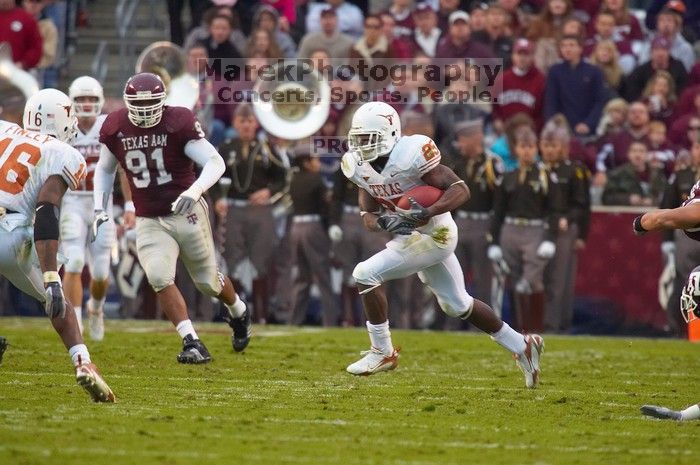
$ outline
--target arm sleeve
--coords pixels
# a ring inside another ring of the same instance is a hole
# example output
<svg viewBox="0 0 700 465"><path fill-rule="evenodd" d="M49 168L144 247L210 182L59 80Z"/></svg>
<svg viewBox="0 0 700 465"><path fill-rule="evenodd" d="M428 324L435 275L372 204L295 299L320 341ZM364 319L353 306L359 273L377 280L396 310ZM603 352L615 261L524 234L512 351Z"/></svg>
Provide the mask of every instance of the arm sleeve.
<svg viewBox="0 0 700 465"><path fill-rule="evenodd" d="M106 209L109 198L112 192L118 162L113 153L103 144L100 152L99 159L96 165L93 178L94 188L93 192L95 209L100 210Z"/></svg>
<svg viewBox="0 0 700 465"><path fill-rule="evenodd" d="M424 140L420 146L416 148L417 151L414 155L414 166L418 173L418 176L421 177L440 164L441 160L441 153L434 141L426 136Z"/></svg>
<svg viewBox="0 0 700 465"><path fill-rule="evenodd" d="M185 155L191 159L202 168L201 173L194 183L201 188L203 192L208 190L212 186L220 179L225 170L225 164L223 159L213 146L205 139L189 140L184 148Z"/></svg>

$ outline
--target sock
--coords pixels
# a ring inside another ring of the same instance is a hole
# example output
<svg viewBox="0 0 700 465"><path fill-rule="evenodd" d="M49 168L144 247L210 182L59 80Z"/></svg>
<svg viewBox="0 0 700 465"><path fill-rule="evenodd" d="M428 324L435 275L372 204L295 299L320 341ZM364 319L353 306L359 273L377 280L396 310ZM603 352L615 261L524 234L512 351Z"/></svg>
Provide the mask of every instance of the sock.
<svg viewBox="0 0 700 465"><path fill-rule="evenodd" d="M78 344L71 347L68 351L74 365L85 364L91 363L90 355L87 348L85 344Z"/></svg>
<svg viewBox="0 0 700 465"><path fill-rule="evenodd" d="M696 404L681 411L681 419L685 421L686 420L691 420L700 419L700 405Z"/></svg>
<svg viewBox="0 0 700 465"><path fill-rule="evenodd" d="M240 318L244 313L246 309L246 305L245 304L236 293L236 299L234 303L230 305L224 304L227 309L229 314L231 318Z"/></svg>
<svg viewBox="0 0 700 465"><path fill-rule="evenodd" d="M177 324L176 329L180 336L184 339L187 335L191 335L194 340L198 339L198 336L194 329L193 325L190 319L186 319Z"/></svg>
<svg viewBox="0 0 700 465"><path fill-rule="evenodd" d="M372 347L373 347L379 350L385 355L391 355L394 350L391 339L391 334L389 330L389 322L388 320L383 323L375 325L371 324L368 320L366 323L370 338Z"/></svg>
<svg viewBox="0 0 700 465"><path fill-rule="evenodd" d="M519 354L526 350L526 345L524 336L511 328L505 321L501 329L491 335L491 338L496 342L508 350L513 353Z"/></svg>
<svg viewBox="0 0 700 465"><path fill-rule="evenodd" d="M74 306L74 310L78 324L81 335L82 335L83 331L82 316L82 307L78 306Z"/></svg>
<svg viewBox="0 0 700 465"><path fill-rule="evenodd" d="M89 310L90 308L94 310L95 311L101 312L105 302L106 298L107 297L104 297L100 299L96 299L91 296L90 295L88 302L88 306Z"/></svg>

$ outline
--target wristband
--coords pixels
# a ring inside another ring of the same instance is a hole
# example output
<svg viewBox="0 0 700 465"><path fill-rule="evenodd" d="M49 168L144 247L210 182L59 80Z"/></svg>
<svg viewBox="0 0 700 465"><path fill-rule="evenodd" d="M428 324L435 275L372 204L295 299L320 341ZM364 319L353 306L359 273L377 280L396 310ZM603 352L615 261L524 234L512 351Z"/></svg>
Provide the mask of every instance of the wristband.
<svg viewBox="0 0 700 465"><path fill-rule="evenodd" d="M56 271L47 271L43 273L43 279L44 283L56 282L60 283L61 281L59 273Z"/></svg>
<svg viewBox="0 0 700 465"><path fill-rule="evenodd" d="M644 215L638 215L634 220L633 224L633 228L637 231L642 233L649 232L642 225L641 223L642 217Z"/></svg>
<svg viewBox="0 0 700 465"><path fill-rule="evenodd" d="M124 211L127 212L135 212L135 206L133 201L125 201L124 204Z"/></svg>

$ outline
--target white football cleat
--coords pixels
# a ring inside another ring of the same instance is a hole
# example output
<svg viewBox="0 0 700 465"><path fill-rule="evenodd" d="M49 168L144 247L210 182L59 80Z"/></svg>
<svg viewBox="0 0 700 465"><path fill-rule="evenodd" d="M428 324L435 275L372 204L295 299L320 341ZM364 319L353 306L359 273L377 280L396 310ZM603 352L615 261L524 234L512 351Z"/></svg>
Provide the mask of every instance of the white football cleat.
<svg viewBox="0 0 700 465"><path fill-rule="evenodd" d="M395 348L391 355L387 356L377 349L373 347L370 350L361 352L362 358L356 362L347 367L347 372L351 374L365 376L384 371L392 370L397 368L400 348Z"/></svg>
<svg viewBox="0 0 700 465"><path fill-rule="evenodd" d="M85 364L80 364L76 366L76 382L88 392L94 402L107 402L111 403L115 402L115 397L111 389L102 378L93 362Z"/></svg>
<svg viewBox="0 0 700 465"><path fill-rule="evenodd" d="M540 369L539 359L544 349L544 342L542 336L535 334L529 334L524 336L526 344L526 348L521 354L513 354L516 363L523 373L525 377L526 387L533 389L537 387L539 381Z"/></svg>
<svg viewBox="0 0 700 465"><path fill-rule="evenodd" d="M90 339L94 341L102 341L104 338L104 315L102 309L93 309L88 301L87 305L89 333Z"/></svg>

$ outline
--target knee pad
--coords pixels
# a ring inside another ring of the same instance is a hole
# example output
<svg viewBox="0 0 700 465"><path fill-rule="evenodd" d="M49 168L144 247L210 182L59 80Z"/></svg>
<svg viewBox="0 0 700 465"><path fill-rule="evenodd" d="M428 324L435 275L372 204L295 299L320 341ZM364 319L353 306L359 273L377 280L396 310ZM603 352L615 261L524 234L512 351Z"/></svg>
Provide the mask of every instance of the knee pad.
<svg viewBox="0 0 700 465"><path fill-rule="evenodd" d="M378 286L382 284L378 277L368 265L366 261L365 262L361 262L355 266L352 275L353 278L356 283L365 285L370 286Z"/></svg>
<svg viewBox="0 0 700 465"><path fill-rule="evenodd" d="M194 282L195 286L198 290L200 292L207 296L214 297L220 295L223 289L223 275L217 272L217 279L213 282Z"/></svg>
<svg viewBox="0 0 700 465"><path fill-rule="evenodd" d="M443 312L447 315L455 318L468 319L472 313L474 302L474 298L465 292L464 295L455 296L450 299L442 299L438 298L438 302Z"/></svg>
<svg viewBox="0 0 700 465"><path fill-rule="evenodd" d="M82 273L83 268L85 264L85 253L83 247L73 246L67 246L63 248L63 254L68 258L64 266L66 272L73 273Z"/></svg>
<svg viewBox="0 0 700 465"><path fill-rule="evenodd" d="M108 280L111 261L111 253L102 253L92 257L92 263L90 268L91 278L97 281L103 281Z"/></svg>

